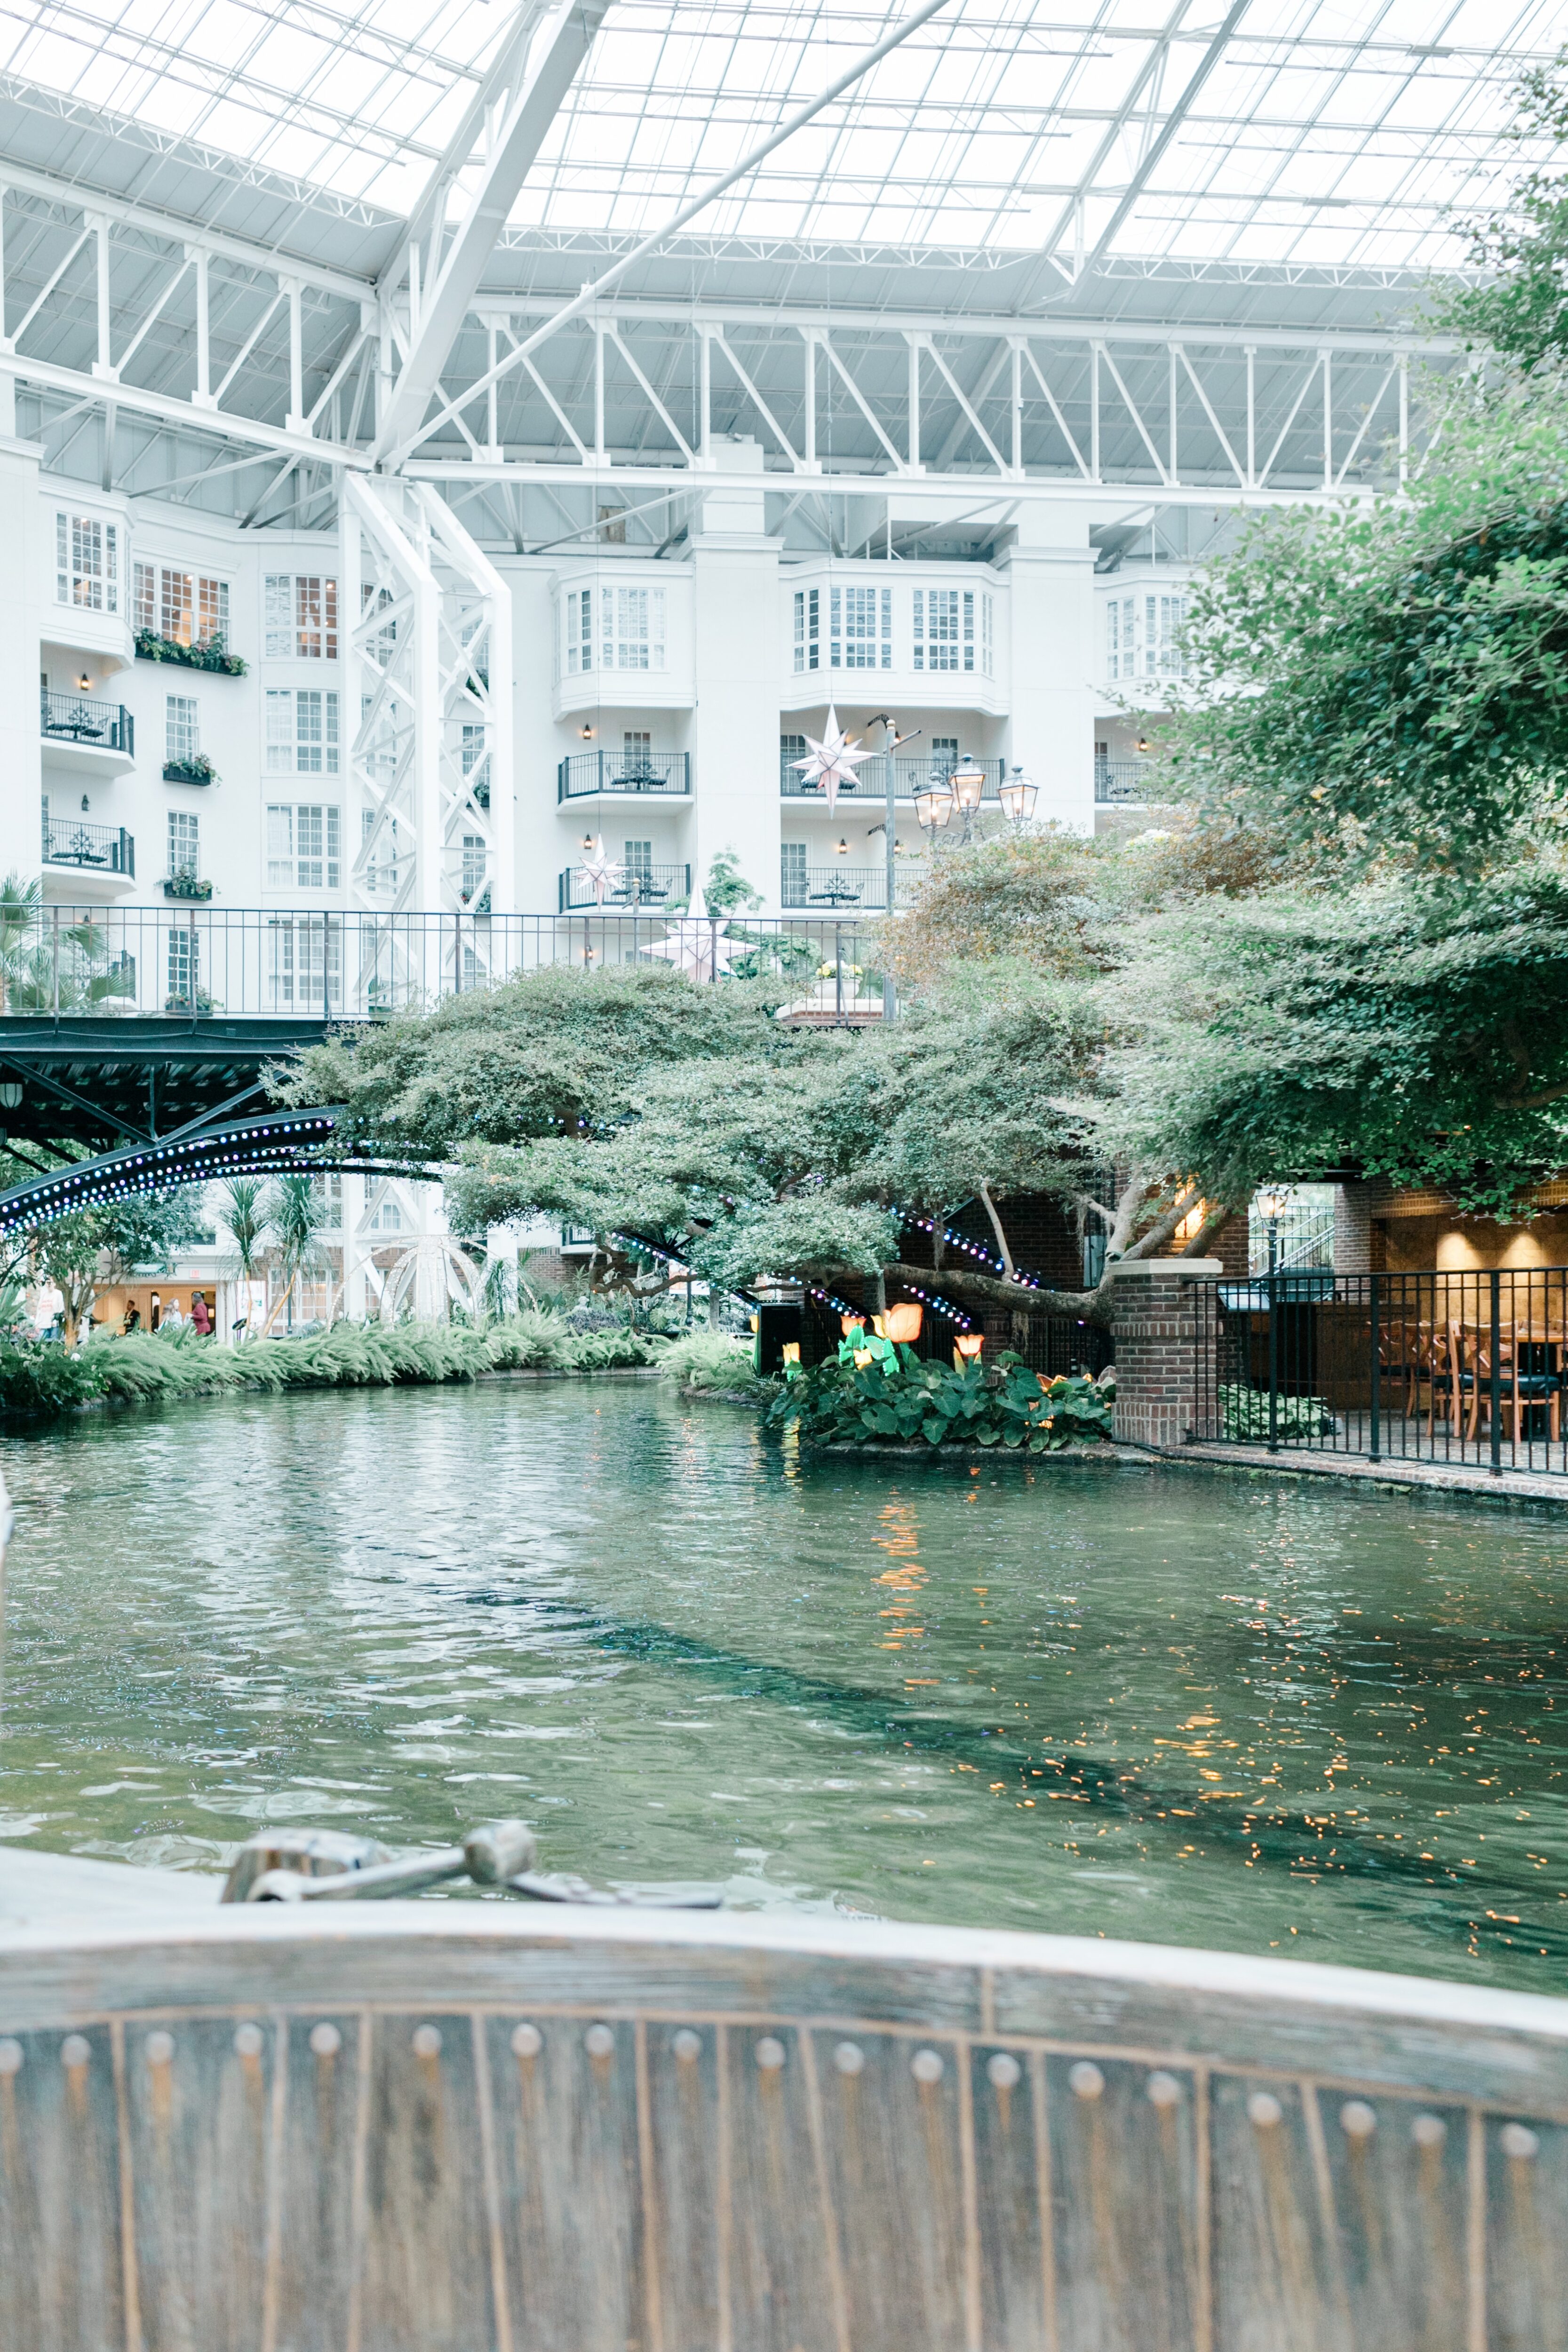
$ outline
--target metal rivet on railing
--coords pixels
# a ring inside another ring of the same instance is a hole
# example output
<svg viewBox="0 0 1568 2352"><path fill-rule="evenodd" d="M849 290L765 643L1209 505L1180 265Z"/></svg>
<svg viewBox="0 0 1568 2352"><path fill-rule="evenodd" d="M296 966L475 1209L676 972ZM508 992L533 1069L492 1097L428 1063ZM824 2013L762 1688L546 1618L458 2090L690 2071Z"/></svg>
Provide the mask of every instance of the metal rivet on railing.
<svg viewBox="0 0 1568 2352"><path fill-rule="evenodd" d="M993 2054L986 2063L986 2074L993 2086L999 2090L1010 2090L1016 2086L1021 2078L1021 2067L1016 2058L1006 2052L999 2052Z"/></svg>
<svg viewBox="0 0 1568 2352"><path fill-rule="evenodd" d="M1500 2135L1500 2144L1502 2153L1511 2160L1531 2160L1538 2155L1540 2144L1538 2134L1520 2123L1509 2123L1503 2126Z"/></svg>
<svg viewBox="0 0 1568 2352"><path fill-rule="evenodd" d="M866 2063L864 2051L857 2042L847 2040L837 2044L833 2053L834 2064L841 2074L851 2077L858 2075L863 2070Z"/></svg>
<svg viewBox="0 0 1568 2352"><path fill-rule="evenodd" d="M61 2045L59 2054L62 2064L70 2071L89 2064L91 2054L90 2045L84 2036L73 2033L66 2037Z"/></svg>
<svg viewBox="0 0 1568 2352"><path fill-rule="evenodd" d="M785 2052L783 2043L773 2036L763 2036L755 2046L754 2056L757 2066L764 2072L773 2072L783 2068L785 2063Z"/></svg>
<svg viewBox="0 0 1568 2352"><path fill-rule="evenodd" d="M261 2028L254 2022L244 2022L237 2028L234 2037L234 2047L237 2054L243 2059L250 2059L259 2056L264 2046L265 2036Z"/></svg>
<svg viewBox="0 0 1568 2352"><path fill-rule="evenodd" d="M342 2035L340 2030L329 2021L321 2021L312 2029L309 2038L310 2047L313 2053L320 2058L331 2058L338 2053L342 2046Z"/></svg>
<svg viewBox="0 0 1568 2352"><path fill-rule="evenodd" d="M1272 2094L1265 2092L1252 2094L1247 2102L1247 2114L1253 2124L1260 2129L1270 2129L1278 2126L1282 2119L1283 2111L1280 2101Z"/></svg>
<svg viewBox="0 0 1568 2352"><path fill-rule="evenodd" d="M702 2045L700 2036L690 2028L681 2028L672 2037L671 2047L678 2060L687 2063L694 2062L700 2054Z"/></svg>
<svg viewBox="0 0 1568 2352"><path fill-rule="evenodd" d="M1098 2100L1104 2089L1104 2077L1100 2070L1092 2062L1083 2061L1074 2064L1068 2074L1069 2085L1075 2095L1085 2102Z"/></svg>
<svg viewBox="0 0 1568 2352"><path fill-rule="evenodd" d="M14 2037L0 2038L0 2076L11 2076L19 2072L24 2063L25 2054L22 2043Z"/></svg>
<svg viewBox="0 0 1568 2352"><path fill-rule="evenodd" d="M173 2035L164 2030L157 2030L148 2035L144 2045L146 2061L150 2066L160 2067L169 2064L173 2058L175 2045Z"/></svg>
<svg viewBox="0 0 1568 2352"><path fill-rule="evenodd" d="M616 2042L615 2031L605 2023L596 2023L589 2028L584 2037L585 2049L592 2057L598 2058L606 2057L614 2052Z"/></svg>
<svg viewBox="0 0 1568 2352"><path fill-rule="evenodd" d="M1372 2106L1363 2101L1352 2100L1346 2103L1340 2111L1340 2120L1342 2127L1347 2136L1353 2139L1367 2139L1376 2131L1377 2118Z"/></svg>
<svg viewBox="0 0 1568 2352"><path fill-rule="evenodd" d="M910 2062L910 2071L916 2081L923 2084L931 2084L941 2080L945 2071L945 2063L941 2054L933 2049L922 2048L915 2053Z"/></svg>
<svg viewBox="0 0 1568 2352"><path fill-rule="evenodd" d="M531 2023L521 2023L511 2032L510 2047L515 2056L531 2058L538 2055L542 2046L542 2036L538 2028Z"/></svg>
<svg viewBox="0 0 1568 2352"><path fill-rule="evenodd" d="M438 2056L442 2047L442 2036L438 2028L432 2024L425 2023L416 2028L412 2037L412 2049L418 2058L429 2060Z"/></svg>
<svg viewBox="0 0 1568 2352"><path fill-rule="evenodd" d="M1157 2109L1165 2110L1174 2108L1180 2102L1183 2095L1181 2083L1178 2077L1166 2070L1156 2070L1151 2074L1145 2085L1146 2096Z"/></svg>
<svg viewBox="0 0 1568 2352"><path fill-rule="evenodd" d="M1447 2126L1444 2119L1437 2116L1425 2112L1416 2115L1411 2125L1411 2138L1417 2147L1424 2148L1441 2147L1447 2137Z"/></svg>

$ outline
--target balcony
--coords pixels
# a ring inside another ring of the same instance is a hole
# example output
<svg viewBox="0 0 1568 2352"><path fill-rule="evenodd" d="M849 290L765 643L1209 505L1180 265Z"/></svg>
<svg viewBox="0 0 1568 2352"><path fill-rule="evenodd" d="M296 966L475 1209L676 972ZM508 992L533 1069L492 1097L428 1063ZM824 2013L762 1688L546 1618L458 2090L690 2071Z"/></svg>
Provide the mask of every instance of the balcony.
<svg viewBox="0 0 1568 2352"><path fill-rule="evenodd" d="M857 868L836 865L829 867L809 867L783 876L780 904L784 910L802 909L819 915L850 912L887 911L886 867ZM896 906L909 907L930 871L926 860L900 862L896 874Z"/></svg>
<svg viewBox="0 0 1568 2352"><path fill-rule="evenodd" d="M907 801L933 782L944 782L959 763L955 760L893 758L895 798ZM840 795L850 793L858 801L886 801L889 761L885 754L868 757L858 765L855 785L839 785ZM787 798L821 799L820 786L802 775L790 754L781 752L781 794ZM983 803L995 803L1005 773L1005 762L1000 760L975 760L972 764L984 774Z"/></svg>
<svg viewBox="0 0 1568 2352"><path fill-rule="evenodd" d="M1153 799L1152 782L1153 773L1152 763L1142 760L1122 761L1097 760L1095 763L1095 799L1098 805L1139 805L1150 803Z"/></svg>
<svg viewBox="0 0 1568 2352"><path fill-rule="evenodd" d="M124 706L76 694L64 694L45 690L41 692L40 730L48 764L53 770L104 777L129 772L134 761L134 720Z"/></svg>
<svg viewBox="0 0 1568 2352"><path fill-rule="evenodd" d="M627 870L618 887L606 893L602 911L619 913L647 911L657 914L668 900L689 900L691 887L691 866L686 864L670 864ZM599 911L601 905L579 867L570 867L559 875L558 903L559 911Z"/></svg>
<svg viewBox="0 0 1568 2352"><path fill-rule="evenodd" d="M585 799L634 797L689 798L689 755L681 752L636 756L602 751L569 756L558 764L558 804Z"/></svg>
<svg viewBox="0 0 1568 2352"><path fill-rule="evenodd" d="M68 867L74 870L73 894L79 897L111 898L120 896L135 883L134 840L125 829L90 824L74 820L51 819L46 815L42 825L42 862L47 867Z"/></svg>

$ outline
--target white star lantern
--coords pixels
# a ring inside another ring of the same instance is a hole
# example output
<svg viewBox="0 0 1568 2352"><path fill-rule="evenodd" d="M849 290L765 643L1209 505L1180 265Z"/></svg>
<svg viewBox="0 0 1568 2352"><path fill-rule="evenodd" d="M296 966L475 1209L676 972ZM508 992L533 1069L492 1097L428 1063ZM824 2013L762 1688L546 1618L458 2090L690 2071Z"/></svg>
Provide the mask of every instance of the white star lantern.
<svg viewBox="0 0 1568 2352"><path fill-rule="evenodd" d="M578 870L594 893L596 903L602 907L607 895L617 887L624 874L624 866L607 857L602 835L595 842L591 852L579 863Z"/></svg>
<svg viewBox="0 0 1568 2352"><path fill-rule="evenodd" d="M808 756L794 762L808 783L815 782L824 792L830 813L834 808L838 789L844 785L854 787L858 764L872 754L852 748L857 739L850 738L839 729L835 708L830 704L825 737L820 742L807 736Z"/></svg>
<svg viewBox="0 0 1568 2352"><path fill-rule="evenodd" d="M670 919L666 938L654 945L642 947L640 952L670 961L674 967L697 981L713 981L732 968L721 950L728 935L725 924L707 916L702 891L699 887L693 893L686 916Z"/></svg>

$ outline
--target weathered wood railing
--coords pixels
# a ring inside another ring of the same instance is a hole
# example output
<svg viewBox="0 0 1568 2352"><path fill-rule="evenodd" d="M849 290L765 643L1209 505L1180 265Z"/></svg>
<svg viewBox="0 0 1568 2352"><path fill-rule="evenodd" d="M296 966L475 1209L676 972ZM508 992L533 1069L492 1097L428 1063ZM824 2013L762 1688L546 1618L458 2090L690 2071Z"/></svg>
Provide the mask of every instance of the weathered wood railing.
<svg viewBox="0 0 1568 2352"><path fill-rule="evenodd" d="M1568 2003L1390 1977L1153 1948L826 1921L518 1910L474 1901L188 1913L166 1931L0 1937L0 2346L19 2352L1549 2352L1568 2343Z"/></svg>

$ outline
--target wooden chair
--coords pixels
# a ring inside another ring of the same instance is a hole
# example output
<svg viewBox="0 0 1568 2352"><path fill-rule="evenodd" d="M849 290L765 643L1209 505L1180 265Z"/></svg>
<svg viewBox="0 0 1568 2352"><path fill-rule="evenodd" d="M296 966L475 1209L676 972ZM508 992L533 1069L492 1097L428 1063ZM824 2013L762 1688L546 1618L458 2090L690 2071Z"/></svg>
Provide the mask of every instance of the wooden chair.
<svg viewBox="0 0 1568 2352"><path fill-rule="evenodd" d="M1561 1437L1562 1370L1552 1363L1553 1345L1550 1340L1518 1337L1510 1325L1500 1329L1497 1349L1497 1370L1500 1412L1515 1448L1521 1443L1523 1412L1542 1405L1547 1408L1550 1441L1556 1444ZM1458 1386L1468 1398L1466 1436L1473 1442L1484 1420L1489 1432L1490 1427L1492 1358L1490 1336L1462 1335L1468 1361L1461 1360Z"/></svg>

